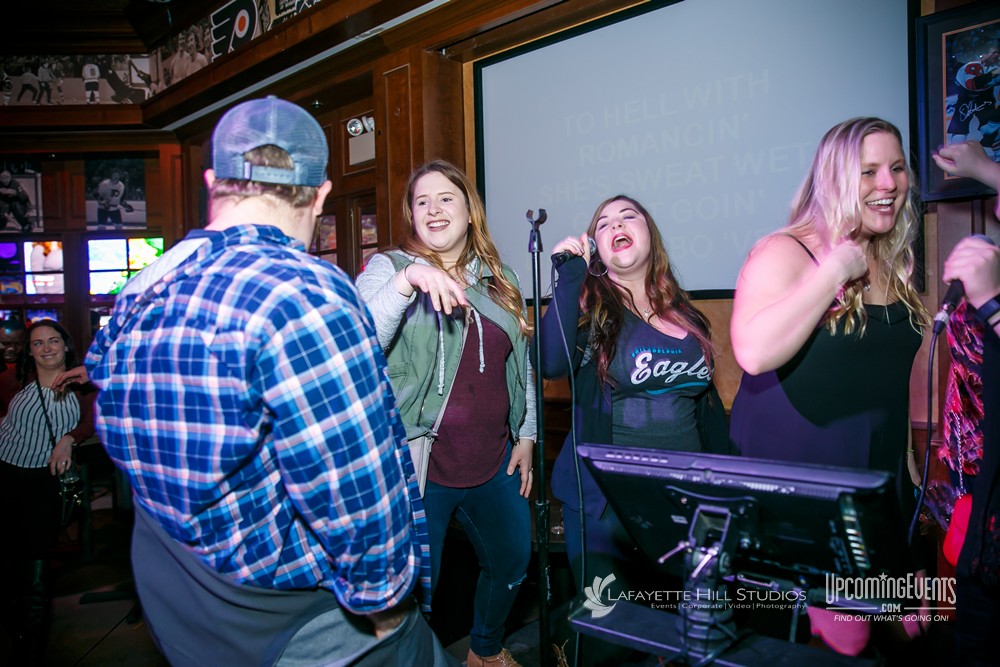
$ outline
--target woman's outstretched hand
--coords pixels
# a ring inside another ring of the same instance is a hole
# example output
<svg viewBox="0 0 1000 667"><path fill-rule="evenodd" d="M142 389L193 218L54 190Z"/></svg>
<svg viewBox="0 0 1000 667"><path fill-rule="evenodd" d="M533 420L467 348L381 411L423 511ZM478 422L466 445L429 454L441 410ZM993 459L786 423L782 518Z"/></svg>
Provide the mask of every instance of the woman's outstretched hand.
<svg viewBox="0 0 1000 667"><path fill-rule="evenodd" d="M403 295L408 297L414 290L418 290L430 296L435 310L450 315L456 307L468 307L468 303L462 286L444 271L435 267L413 262L397 273L396 282L398 291ZM403 290L399 288L405 286Z"/></svg>

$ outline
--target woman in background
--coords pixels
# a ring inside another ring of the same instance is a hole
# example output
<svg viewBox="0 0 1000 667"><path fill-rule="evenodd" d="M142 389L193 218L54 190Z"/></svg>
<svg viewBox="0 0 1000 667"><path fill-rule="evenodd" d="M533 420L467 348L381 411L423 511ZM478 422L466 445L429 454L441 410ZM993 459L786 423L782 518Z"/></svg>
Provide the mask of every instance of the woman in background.
<svg viewBox="0 0 1000 667"><path fill-rule="evenodd" d="M895 474L905 522L913 508L913 477L908 467L910 447L909 386L911 367L930 319L911 281L914 262L912 248L918 224L900 132L894 125L877 118L855 118L834 126L823 137L806 178L794 200L789 224L759 241L751 251L738 277L731 326L731 339L736 360L745 372L731 411L731 437L745 456L887 471ZM868 623L839 623L835 632L827 632L819 611L809 607L813 628L838 652L856 655L868 644Z"/></svg>
<svg viewBox="0 0 1000 667"><path fill-rule="evenodd" d="M412 233L399 250L372 256L356 284L367 302L388 360L388 371L409 439L429 434L448 397L430 457L424 500L431 544L432 588L438 585L445 536L452 516L462 524L479 558L481 573L476 587L468 666L514 667L519 664L502 645L505 622L526 572L531 550L528 498L532 480L532 454L535 437L535 393L527 358L528 327L517 277L501 261L488 232L483 203L466 175L448 162L433 161L412 172L403 211Z"/></svg>
<svg viewBox="0 0 1000 667"><path fill-rule="evenodd" d="M993 634L1000 625L1000 248L981 238L970 237L958 242L943 266L942 280L946 281L961 280L965 289L966 304L983 327L982 374L982 459L979 473L971 485L972 505L967 532L956 568L956 618L955 633L958 664L976 667L1000 665L1000 656L994 644ZM1000 189L1000 164L988 158L979 142L970 141L943 146L932 157L938 166L951 175L974 178L995 189ZM1000 199L993 213L1000 220Z"/></svg>
<svg viewBox="0 0 1000 667"><path fill-rule="evenodd" d="M557 274L552 301L541 321L542 355L540 370L545 378L558 378L573 374L575 381L574 412L577 441L698 452L731 453L724 407L713 384L714 360L709 321L691 302L674 275L659 229L645 207L630 196L618 195L599 204L585 235L565 238L553 247L553 260ZM575 581L614 574L625 590L651 590L656 570L636 553L634 544L589 472L574 456L574 446L567 440L559 454L552 473L552 493L562 502L567 552ZM593 646L580 654L588 664L620 664L626 657L606 646ZM580 526L585 521L585 551L580 539ZM591 257L590 238L596 243L597 256ZM652 372L655 368L670 368L670 373ZM578 493L577 468L583 496Z"/></svg>
<svg viewBox="0 0 1000 667"><path fill-rule="evenodd" d="M27 348L18 365L18 375L22 388L10 402L7 415L0 424L0 505L3 509L3 573L8 579L4 603L5 623L12 633L12 664L25 665L43 664L49 610L48 559L58 537L61 514L58 477L72 466L72 447L94 434L92 411L94 394L90 386L72 385L60 392L52 388L57 376L77 363L71 337L59 322L47 319L34 322L27 330Z"/></svg>

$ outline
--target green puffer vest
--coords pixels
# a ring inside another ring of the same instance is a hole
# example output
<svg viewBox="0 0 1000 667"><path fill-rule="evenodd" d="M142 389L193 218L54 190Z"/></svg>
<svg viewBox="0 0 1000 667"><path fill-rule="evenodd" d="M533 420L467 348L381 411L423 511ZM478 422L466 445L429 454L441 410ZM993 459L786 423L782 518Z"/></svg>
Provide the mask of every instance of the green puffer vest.
<svg viewBox="0 0 1000 667"><path fill-rule="evenodd" d="M462 353L463 329L466 325L461 308L454 311L451 316L436 312L428 295L418 290L416 299L408 307L398 331L387 349L388 373L407 434L408 440L427 434L433 426L446 394L455 377ZM527 372L527 341L520 331L517 320L487 295L487 285L492 273L484 266L484 275L480 282L465 289L466 298L480 315L500 327L512 342L513 349L506 362L506 374L510 403L509 424L515 444L525 415ZM399 252L386 252L397 272L413 262L412 258ZM444 385L440 387L440 331L443 338L444 356ZM518 286L517 277L505 264L502 268L507 278Z"/></svg>

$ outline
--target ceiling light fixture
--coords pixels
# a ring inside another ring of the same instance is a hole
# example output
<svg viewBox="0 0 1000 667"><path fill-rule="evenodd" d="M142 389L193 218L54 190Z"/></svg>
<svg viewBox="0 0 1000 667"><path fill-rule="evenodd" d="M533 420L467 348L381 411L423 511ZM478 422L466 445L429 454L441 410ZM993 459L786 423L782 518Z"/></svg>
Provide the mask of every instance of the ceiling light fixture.
<svg viewBox="0 0 1000 667"><path fill-rule="evenodd" d="M365 130L361 120L357 118L352 118L346 122L346 129L349 135L353 137L361 135Z"/></svg>

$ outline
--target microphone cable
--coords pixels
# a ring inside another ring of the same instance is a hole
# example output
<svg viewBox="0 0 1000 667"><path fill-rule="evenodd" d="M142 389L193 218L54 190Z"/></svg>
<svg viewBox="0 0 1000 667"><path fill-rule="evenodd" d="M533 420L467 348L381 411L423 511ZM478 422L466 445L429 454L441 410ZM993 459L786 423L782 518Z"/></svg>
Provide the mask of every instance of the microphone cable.
<svg viewBox="0 0 1000 667"><path fill-rule="evenodd" d="M939 331L932 331L929 349L927 376L927 415L924 458L920 489L913 515L907 533L907 544L912 550L916 527L919 520L920 511L925 502L926 491L928 486L932 437L933 393L933 372L935 351ZM908 477L908 462L912 447L912 424L907 424L910 431L909 444L905 463ZM920 636L925 636L927 632L922 623L918 622L917 626Z"/></svg>
<svg viewBox="0 0 1000 667"><path fill-rule="evenodd" d="M587 558L585 538L586 532L586 514L584 510L584 503L576 424L577 409L576 396L575 370L573 363L572 353L566 338L563 334L563 324L559 307L557 292L557 274L556 267L553 262L550 266L550 285L552 285L552 297L550 307L554 308L563 350L566 356L568 371L568 378L570 393L570 430L568 437L572 449L577 493L579 522L580 556L581 560L580 571L579 592L583 593L586 586L587 573L586 568ZM578 665L580 649L581 633L575 631L574 636L573 667ZM565 530L565 514L563 520ZM538 365L542 365L539 358ZM565 440L562 446L566 446Z"/></svg>
<svg viewBox="0 0 1000 667"><path fill-rule="evenodd" d="M907 543L912 547L916 525L919 520L920 512L924 504L929 477L930 455L932 440L933 394L933 373L935 353L937 341L941 329L932 332L929 346L927 376L927 403L926 407L927 415L924 458L920 489L915 508L909 527L907 535ZM907 451L907 460L911 452ZM907 427L911 429L912 434L912 425ZM912 444L912 435L910 439Z"/></svg>

